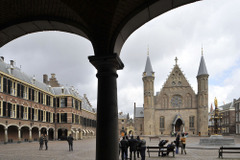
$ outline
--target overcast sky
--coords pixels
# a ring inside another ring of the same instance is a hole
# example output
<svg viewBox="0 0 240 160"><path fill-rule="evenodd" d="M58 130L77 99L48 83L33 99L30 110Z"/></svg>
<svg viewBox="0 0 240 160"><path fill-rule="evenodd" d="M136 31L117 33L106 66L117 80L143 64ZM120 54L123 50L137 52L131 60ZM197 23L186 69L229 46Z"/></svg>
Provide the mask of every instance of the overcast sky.
<svg viewBox="0 0 240 160"><path fill-rule="evenodd" d="M148 45L152 65L155 75L155 93L160 91L175 63L174 58L178 57L178 63L185 76L197 94L197 81L196 77L201 57L201 46L203 46L203 52L209 76L209 108L215 97L217 97L219 105L230 102L234 99L238 99L240 95L239 89L240 83L240 23L239 19L240 13L240 0L205 0L178 8L159 16L146 24L134 32L125 43L122 49L120 56L125 66L123 70L118 71L118 109L123 112L133 114L133 104L135 101L138 107L143 106L143 89L142 74L145 68ZM21 37L7 44L0 49L0 55L5 57L5 61L14 60L17 66L22 68L22 71L31 76L35 75L38 80L42 82L42 74L48 74L55 73L56 77L60 84L75 87L81 95L86 94L93 106L96 107L97 101L97 85L96 70L89 62L87 56L94 55L91 43L87 40L79 36L67 33L59 32L39 32Z"/></svg>

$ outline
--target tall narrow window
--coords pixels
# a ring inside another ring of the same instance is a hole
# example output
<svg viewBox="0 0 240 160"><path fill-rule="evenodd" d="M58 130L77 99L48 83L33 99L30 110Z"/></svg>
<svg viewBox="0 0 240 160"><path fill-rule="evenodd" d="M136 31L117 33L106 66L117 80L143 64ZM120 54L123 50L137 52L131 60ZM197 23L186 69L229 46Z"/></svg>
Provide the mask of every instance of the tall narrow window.
<svg viewBox="0 0 240 160"><path fill-rule="evenodd" d="M164 123L165 119L162 115L160 118L160 128L165 128Z"/></svg>
<svg viewBox="0 0 240 160"><path fill-rule="evenodd" d="M17 105L13 104L11 106L10 116L11 115L10 117L12 118L16 118L16 106Z"/></svg>
<svg viewBox="0 0 240 160"><path fill-rule="evenodd" d="M190 128L194 128L194 116L190 116L189 119L189 126Z"/></svg>
<svg viewBox="0 0 240 160"><path fill-rule="evenodd" d="M61 107L67 107L67 97L63 98L61 98Z"/></svg>

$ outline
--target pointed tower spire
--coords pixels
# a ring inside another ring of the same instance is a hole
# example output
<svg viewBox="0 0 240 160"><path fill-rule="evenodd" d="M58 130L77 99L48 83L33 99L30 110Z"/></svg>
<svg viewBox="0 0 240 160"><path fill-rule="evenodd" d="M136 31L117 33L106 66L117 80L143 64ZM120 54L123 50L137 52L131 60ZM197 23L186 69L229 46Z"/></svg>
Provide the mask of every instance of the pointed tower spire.
<svg viewBox="0 0 240 160"><path fill-rule="evenodd" d="M149 56L149 52L148 54L146 64L144 74L144 76L154 76L154 74L151 63Z"/></svg>
<svg viewBox="0 0 240 160"><path fill-rule="evenodd" d="M198 76L203 75L208 75L208 74L205 62L203 55L203 49L202 47L201 54L202 54L199 68L198 73L197 77Z"/></svg>

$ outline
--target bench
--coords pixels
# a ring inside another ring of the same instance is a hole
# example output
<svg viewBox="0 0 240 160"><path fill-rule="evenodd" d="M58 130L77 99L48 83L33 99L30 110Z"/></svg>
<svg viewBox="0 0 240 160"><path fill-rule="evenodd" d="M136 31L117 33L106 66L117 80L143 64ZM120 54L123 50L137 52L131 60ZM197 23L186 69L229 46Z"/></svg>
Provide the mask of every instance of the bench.
<svg viewBox="0 0 240 160"><path fill-rule="evenodd" d="M222 147L224 146L220 147L219 152L219 158L222 157L223 159L223 153L232 153L237 154L235 153L240 153L240 147Z"/></svg>
<svg viewBox="0 0 240 160"><path fill-rule="evenodd" d="M148 138L150 139L150 141L153 139L157 139L159 142L161 138L158 136L152 136Z"/></svg>
<svg viewBox="0 0 240 160"><path fill-rule="evenodd" d="M160 157L160 153L168 155L166 154L169 152L169 153L172 152L173 153L173 157L175 157L175 150L173 149L169 151L168 151L167 152L167 147L163 146L165 147L153 146L147 146L148 157L149 156L150 158L150 152L157 152L158 153L158 157Z"/></svg>

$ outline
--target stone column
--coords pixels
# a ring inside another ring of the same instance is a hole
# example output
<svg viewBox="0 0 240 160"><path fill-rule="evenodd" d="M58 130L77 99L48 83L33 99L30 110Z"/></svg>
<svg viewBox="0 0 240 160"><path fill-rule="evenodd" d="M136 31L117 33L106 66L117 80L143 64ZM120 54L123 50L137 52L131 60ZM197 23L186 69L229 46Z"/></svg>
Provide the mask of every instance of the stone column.
<svg viewBox="0 0 240 160"><path fill-rule="evenodd" d="M58 130L56 129L54 133L55 137L55 140L58 140Z"/></svg>
<svg viewBox="0 0 240 160"><path fill-rule="evenodd" d="M32 142L32 129L29 129L29 142Z"/></svg>
<svg viewBox="0 0 240 160"><path fill-rule="evenodd" d="M41 136L41 130L39 130L39 139Z"/></svg>
<svg viewBox="0 0 240 160"><path fill-rule="evenodd" d="M8 142L8 130L9 129L5 128L5 139L4 144L7 144Z"/></svg>
<svg viewBox="0 0 240 160"><path fill-rule="evenodd" d="M97 114L97 123L96 146L96 160L114 160L119 159L119 154L118 139L119 135L118 130L118 116L117 93L117 82L116 80L118 76L116 71L123 68L124 66L117 54L113 54L106 56L93 56L89 57L90 62L93 64L98 71L96 77L97 75L98 81Z"/></svg>
<svg viewBox="0 0 240 160"><path fill-rule="evenodd" d="M79 132L77 131L75 132L76 136L76 140L78 140L78 136Z"/></svg>
<svg viewBox="0 0 240 160"><path fill-rule="evenodd" d="M80 133L79 137L80 135L80 140L84 139L83 138L83 134L82 133L83 131L81 129Z"/></svg>
<svg viewBox="0 0 240 160"><path fill-rule="evenodd" d="M18 143L22 142L21 141L21 129L18 129Z"/></svg>

